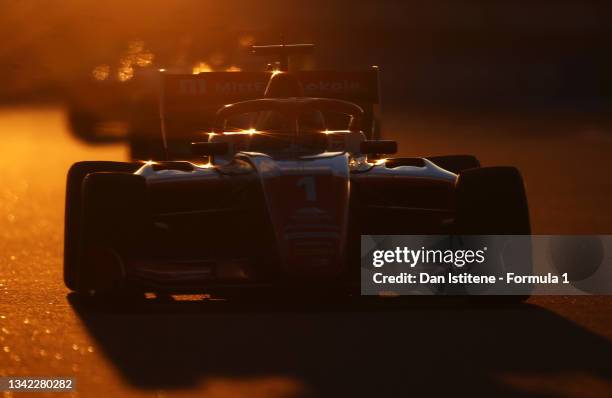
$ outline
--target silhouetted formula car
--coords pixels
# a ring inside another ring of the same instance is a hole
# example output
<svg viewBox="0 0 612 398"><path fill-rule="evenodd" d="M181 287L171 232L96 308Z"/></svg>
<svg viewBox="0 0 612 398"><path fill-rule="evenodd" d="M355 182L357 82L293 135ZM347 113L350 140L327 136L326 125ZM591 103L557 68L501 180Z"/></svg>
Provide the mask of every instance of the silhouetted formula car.
<svg viewBox="0 0 612 398"><path fill-rule="evenodd" d="M210 73L163 76L162 127L167 159L142 162L78 162L70 169L67 183L64 274L67 287L83 294L116 294L129 290L161 292L205 292L221 295L276 287L289 288L307 286L316 293L326 289L349 292L359 286L359 237L363 234L530 234L530 224L522 177L514 167L482 167L474 156L459 155L424 158L381 158L396 151L396 142L379 140L376 110L378 100L377 69L358 72L326 72ZM270 80L262 85L261 76Z"/></svg>

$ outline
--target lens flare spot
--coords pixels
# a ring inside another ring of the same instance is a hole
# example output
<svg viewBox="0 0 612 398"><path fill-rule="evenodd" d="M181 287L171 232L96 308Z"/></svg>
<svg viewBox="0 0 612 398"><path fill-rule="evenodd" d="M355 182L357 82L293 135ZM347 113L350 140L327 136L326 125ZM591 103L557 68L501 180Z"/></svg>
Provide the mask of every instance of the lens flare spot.
<svg viewBox="0 0 612 398"><path fill-rule="evenodd" d="M118 71L117 74L117 79L122 82L126 82L134 77L134 68L130 66L124 65L122 65Z"/></svg>
<svg viewBox="0 0 612 398"><path fill-rule="evenodd" d="M204 62L197 62L192 68L192 74L197 74L201 73L210 72L212 71L212 68L208 63Z"/></svg>
<svg viewBox="0 0 612 398"><path fill-rule="evenodd" d="M142 67L144 67L152 64L154 57L153 53L149 52L142 52L144 53L137 54L135 58L135 62L137 66Z"/></svg>
<svg viewBox="0 0 612 398"><path fill-rule="evenodd" d="M95 67L92 71L92 76L95 80L102 81L107 80L110 75L110 69L109 65L103 64Z"/></svg>
<svg viewBox="0 0 612 398"><path fill-rule="evenodd" d="M384 165L387 161L389 159L385 158L381 158L383 159L379 159L374 162L375 165Z"/></svg>

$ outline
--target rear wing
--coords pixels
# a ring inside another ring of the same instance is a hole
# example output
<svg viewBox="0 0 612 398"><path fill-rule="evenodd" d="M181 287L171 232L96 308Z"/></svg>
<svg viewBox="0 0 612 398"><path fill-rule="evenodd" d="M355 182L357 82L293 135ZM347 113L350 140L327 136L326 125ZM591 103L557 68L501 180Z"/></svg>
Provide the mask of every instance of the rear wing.
<svg viewBox="0 0 612 398"><path fill-rule="evenodd" d="M172 74L161 72L161 85L160 112L164 145L169 158L186 155L190 141L204 140L206 133L212 131L215 115L218 109L227 104L247 100L263 98L266 86L273 72L206 72L198 74ZM365 112L363 123L364 132L369 139L380 139L380 96L379 71L376 66L366 70L346 71L306 71L294 72L303 85L305 96L347 100L361 106Z"/></svg>

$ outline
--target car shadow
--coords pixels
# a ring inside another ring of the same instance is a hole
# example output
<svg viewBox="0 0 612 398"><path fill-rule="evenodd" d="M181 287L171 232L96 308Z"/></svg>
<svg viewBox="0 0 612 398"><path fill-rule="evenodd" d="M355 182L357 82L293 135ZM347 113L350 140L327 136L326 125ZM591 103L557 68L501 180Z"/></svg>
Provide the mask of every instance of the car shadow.
<svg viewBox="0 0 612 398"><path fill-rule="evenodd" d="M491 305L446 302L435 304L420 301L412 305L392 305L371 302L334 304L286 301L263 305L238 306L220 302L176 302L155 300L116 307L93 307L80 302L76 295L68 294L68 301L105 354L130 384L143 389L193 388L208 378L221 377L237 380L274 376L297 379L304 388L296 395L365 397L434 396L444 394L498 397L514 396L549 397L557 394L509 383L507 375L542 378L586 375L602 382L605 389L612 384L612 348L609 341L584 329L552 312L531 304Z"/></svg>

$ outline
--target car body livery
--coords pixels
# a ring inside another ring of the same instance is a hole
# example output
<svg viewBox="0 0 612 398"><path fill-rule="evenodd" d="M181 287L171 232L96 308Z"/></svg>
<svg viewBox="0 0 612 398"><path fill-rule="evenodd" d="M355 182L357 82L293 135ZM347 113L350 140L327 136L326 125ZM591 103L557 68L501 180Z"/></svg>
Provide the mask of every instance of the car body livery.
<svg viewBox="0 0 612 398"><path fill-rule="evenodd" d="M377 69L352 72L276 72L212 73L162 76L162 137L167 159L138 162L81 162L74 165L68 174L65 252L65 281L69 288L85 294L126 290L210 292L221 295L250 288L289 286L327 287L347 292L359 287L359 236L366 234L529 234L529 219L522 179L513 167L482 167L473 156L458 155L429 158L385 158L381 156L396 153L396 142L380 140Z"/></svg>

